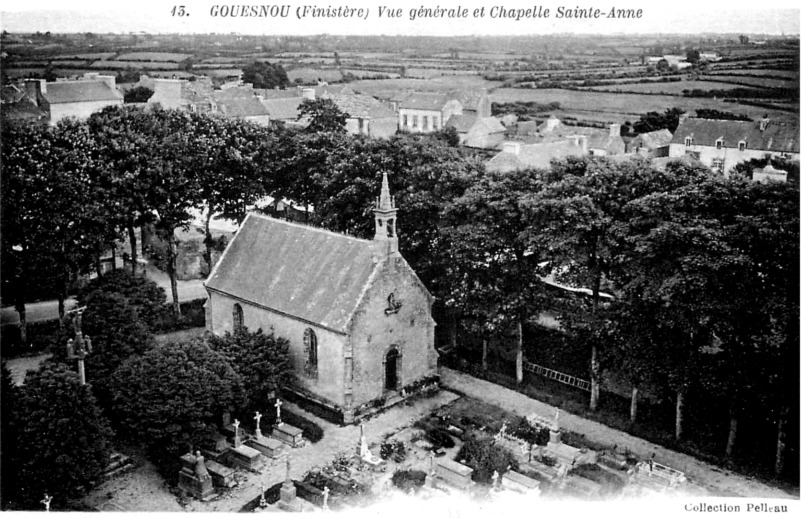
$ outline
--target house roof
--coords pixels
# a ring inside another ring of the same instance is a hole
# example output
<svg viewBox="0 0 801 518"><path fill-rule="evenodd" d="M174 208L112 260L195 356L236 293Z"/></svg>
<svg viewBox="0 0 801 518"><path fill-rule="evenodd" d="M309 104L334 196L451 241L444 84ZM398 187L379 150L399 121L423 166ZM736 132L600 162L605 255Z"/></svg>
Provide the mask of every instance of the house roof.
<svg viewBox="0 0 801 518"><path fill-rule="evenodd" d="M647 149L654 149L667 146L669 145L672 139L673 135L668 129L661 129L661 130L640 134L632 140L631 145L635 147L639 145L640 146Z"/></svg>
<svg viewBox="0 0 801 518"><path fill-rule="evenodd" d="M267 108L255 97L237 97L220 100L218 102L218 107L221 113L227 116L234 117L248 117L269 115Z"/></svg>
<svg viewBox="0 0 801 518"><path fill-rule="evenodd" d="M476 123L478 119L477 115L474 113L466 113L468 114L453 115L447 120L446 126L452 126L460 133L467 133Z"/></svg>
<svg viewBox="0 0 801 518"><path fill-rule="evenodd" d="M267 110L272 120L296 120L299 116L299 106L305 98L299 97L267 99L261 101L263 105Z"/></svg>
<svg viewBox="0 0 801 518"><path fill-rule="evenodd" d="M472 111L476 111L482 99L486 94L486 90L478 89L461 89L448 92L449 99L455 99L460 102L464 110Z"/></svg>
<svg viewBox="0 0 801 518"><path fill-rule="evenodd" d="M402 100L401 109L441 110L450 99L448 94L428 92L414 92L406 98Z"/></svg>
<svg viewBox="0 0 801 518"><path fill-rule="evenodd" d="M380 264L376 259L373 242L298 224L250 213L205 283L206 287L280 313L338 332L344 333L364 289L374 271Z"/></svg>
<svg viewBox="0 0 801 518"><path fill-rule="evenodd" d="M350 115L350 117L357 118L382 119L385 118L397 119L397 115L390 109L385 106L379 101L371 96L363 94L338 94L330 96L330 98L342 112Z"/></svg>
<svg viewBox="0 0 801 518"><path fill-rule="evenodd" d="M579 156L584 154L582 147L573 141L566 140L565 141L531 144L521 144L519 153L502 151L487 162L486 167L488 171L495 171L506 172L519 169L534 168L549 168L552 160L556 158L563 158L569 156Z"/></svg>
<svg viewBox="0 0 801 518"><path fill-rule="evenodd" d="M769 122L763 131L760 130L760 122L700 119L696 118L688 118L681 122L670 143L684 144L686 138L691 136L694 145L714 147L718 139L723 139L723 148L737 148L740 141L747 141L747 149L780 152L786 152L799 153L799 128L797 124L793 125Z"/></svg>
<svg viewBox="0 0 801 518"><path fill-rule="evenodd" d="M506 129L499 120L493 117L478 117L476 113L465 113L467 114L453 115L448 119L446 126L453 126L460 133L466 133L475 129L487 134L500 133L504 133Z"/></svg>
<svg viewBox="0 0 801 518"><path fill-rule="evenodd" d="M42 93L43 97L51 104L113 100L122 100L123 96L115 89L110 87L109 84L102 80L90 81L83 80L81 81L69 81L50 83L46 84L46 92Z"/></svg>

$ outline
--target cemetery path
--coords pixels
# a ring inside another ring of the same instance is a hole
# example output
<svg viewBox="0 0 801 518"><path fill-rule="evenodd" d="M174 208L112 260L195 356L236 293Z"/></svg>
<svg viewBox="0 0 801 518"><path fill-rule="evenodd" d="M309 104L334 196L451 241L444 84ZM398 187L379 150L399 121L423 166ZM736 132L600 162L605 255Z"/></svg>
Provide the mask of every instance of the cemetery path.
<svg viewBox="0 0 801 518"><path fill-rule="evenodd" d="M628 450L645 460L653 458L654 461L684 472L693 484L700 486L716 496L738 496L756 498L780 498L799 497L777 488L772 487L753 478L737 474L723 468L717 467L685 454L673 451L596 422L559 410L559 426L568 430L585 435L590 440ZM550 419L555 415L557 408L496 384L450 369L441 367L440 374L444 388L450 388L467 396L496 405L524 416L534 413Z"/></svg>
<svg viewBox="0 0 801 518"><path fill-rule="evenodd" d="M53 300L26 304L26 319L28 323L49 320L58 318L58 302ZM204 287L202 278L185 281L178 281L178 292L180 301L187 301L207 297L207 293ZM146 270L147 278L151 279L164 289L169 303L172 299L169 276L151 264L146 264ZM19 323L19 315L13 306L0 308L0 323ZM66 311L72 309L75 305L75 298L67 298L65 302Z"/></svg>

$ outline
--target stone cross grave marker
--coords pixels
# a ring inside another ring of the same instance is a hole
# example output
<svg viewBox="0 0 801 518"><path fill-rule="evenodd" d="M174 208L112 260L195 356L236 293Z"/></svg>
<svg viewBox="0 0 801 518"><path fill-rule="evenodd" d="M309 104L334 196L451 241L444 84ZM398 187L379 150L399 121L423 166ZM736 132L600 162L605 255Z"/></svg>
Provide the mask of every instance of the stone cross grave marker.
<svg viewBox="0 0 801 518"><path fill-rule="evenodd" d="M276 401L275 405L274 405L276 409L276 421L277 425L282 423L281 418L281 408L282 404L281 400L277 398Z"/></svg>
<svg viewBox="0 0 801 518"><path fill-rule="evenodd" d="M53 497L45 493L44 498L39 502L43 504L44 504L46 512L50 512L50 504L52 500Z"/></svg>
<svg viewBox="0 0 801 518"><path fill-rule="evenodd" d="M234 446L236 448L240 446L240 441L238 431L240 423L236 418L233 423L235 429Z"/></svg>
<svg viewBox="0 0 801 518"><path fill-rule="evenodd" d="M322 507L324 510L328 510L328 500L330 491L328 487L329 486L324 486L324 489L322 493L323 497L323 503Z"/></svg>
<svg viewBox="0 0 801 518"><path fill-rule="evenodd" d="M256 422L256 436L258 437L262 437L262 434L260 428L260 422L262 415L261 413L257 411L254 418Z"/></svg>

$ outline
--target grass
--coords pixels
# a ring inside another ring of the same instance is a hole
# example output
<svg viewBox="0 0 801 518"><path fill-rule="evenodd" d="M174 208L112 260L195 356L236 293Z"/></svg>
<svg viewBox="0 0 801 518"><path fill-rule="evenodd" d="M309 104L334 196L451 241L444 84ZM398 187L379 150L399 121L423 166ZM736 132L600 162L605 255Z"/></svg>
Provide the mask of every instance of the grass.
<svg viewBox="0 0 801 518"><path fill-rule="evenodd" d="M743 87L740 85L736 85L728 83L705 81L679 81L677 82L664 82L642 83L615 85L609 85L589 87L584 90L596 92L616 91L644 93L659 93L669 95L681 95L684 90L691 90L695 89L704 90L729 90Z"/></svg>
<svg viewBox="0 0 801 518"><path fill-rule="evenodd" d="M798 122L798 115L791 113L734 103L727 103L720 99L706 98L690 98L660 95L623 94L557 89L525 89L501 88L489 93L491 102L504 103L523 101L534 101L540 103L560 102L562 109L557 115L570 115L580 119L589 119L591 113L597 117L602 116L612 119L625 117L625 120L636 120L641 115L650 111L663 112L668 109L676 107L691 113L700 108L705 108L746 114L755 120L767 113L770 118L778 122Z"/></svg>

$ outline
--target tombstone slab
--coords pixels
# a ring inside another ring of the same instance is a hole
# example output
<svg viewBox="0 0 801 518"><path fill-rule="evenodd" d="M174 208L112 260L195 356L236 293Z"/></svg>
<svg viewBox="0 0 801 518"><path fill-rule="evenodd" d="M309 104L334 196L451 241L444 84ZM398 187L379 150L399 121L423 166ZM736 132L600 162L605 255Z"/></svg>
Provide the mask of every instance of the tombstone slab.
<svg viewBox="0 0 801 518"><path fill-rule="evenodd" d="M254 471L259 471L265 465L265 460L260 452L248 446L242 445L238 447L229 449L228 460L234 465L241 468Z"/></svg>
<svg viewBox="0 0 801 518"><path fill-rule="evenodd" d="M438 481L440 480L456 488L466 490L475 484L472 480L473 469L467 466L446 458L441 458L436 461L436 473Z"/></svg>
<svg viewBox="0 0 801 518"><path fill-rule="evenodd" d="M206 463L207 470L211 476L214 487L220 487L224 488L233 487L234 483L234 477L233 479L234 470L213 460L208 460Z"/></svg>
<svg viewBox="0 0 801 518"><path fill-rule="evenodd" d="M273 427L272 432L272 437L287 444L292 447L295 448L301 447L305 445L305 441L303 437L303 430L285 423L280 423Z"/></svg>
<svg viewBox="0 0 801 518"><path fill-rule="evenodd" d="M266 457L273 459L278 458L285 453L285 443L273 438L257 436L246 441L246 445L258 451Z"/></svg>
<svg viewBox="0 0 801 518"><path fill-rule="evenodd" d="M521 493L528 494L539 495L540 491L539 487L540 483L536 480L511 470L505 473L501 481L501 486L506 489Z"/></svg>
<svg viewBox="0 0 801 518"><path fill-rule="evenodd" d="M181 461L182 467L179 473L178 487L195 498L204 501L212 500L216 495L213 485L212 477L208 476L202 479L196 474L196 466L199 458L189 452L181 457Z"/></svg>

